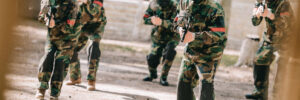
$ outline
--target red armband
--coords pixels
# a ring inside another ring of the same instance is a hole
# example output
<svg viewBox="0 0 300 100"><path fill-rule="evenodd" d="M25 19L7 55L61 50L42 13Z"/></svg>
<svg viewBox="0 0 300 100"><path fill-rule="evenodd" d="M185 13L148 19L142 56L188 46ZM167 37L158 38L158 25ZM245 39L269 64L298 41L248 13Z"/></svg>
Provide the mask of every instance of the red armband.
<svg viewBox="0 0 300 100"><path fill-rule="evenodd" d="M290 13L288 12L283 12L279 14L281 15L279 16L290 16Z"/></svg>
<svg viewBox="0 0 300 100"><path fill-rule="evenodd" d="M94 3L102 7L103 7L103 5L100 1L96 0L92 3Z"/></svg>
<svg viewBox="0 0 300 100"><path fill-rule="evenodd" d="M151 16L147 14L146 15L145 13L144 18L149 18Z"/></svg>
<svg viewBox="0 0 300 100"><path fill-rule="evenodd" d="M210 28L212 32L225 32L227 30L223 27L217 27L213 28Z"/></svg>

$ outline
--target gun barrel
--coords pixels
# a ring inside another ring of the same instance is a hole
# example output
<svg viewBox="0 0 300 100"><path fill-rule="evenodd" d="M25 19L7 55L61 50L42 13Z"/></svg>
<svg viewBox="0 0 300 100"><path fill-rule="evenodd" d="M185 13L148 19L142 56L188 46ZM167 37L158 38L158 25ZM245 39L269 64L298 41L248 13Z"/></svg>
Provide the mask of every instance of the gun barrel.
<svg viewBox="0 0 300 100"><path fill-rule="evenodd" d="M183 35L181 39L181 42L184 42L185 37L187 33L187 30L185 28L183 31Z"/></svg>

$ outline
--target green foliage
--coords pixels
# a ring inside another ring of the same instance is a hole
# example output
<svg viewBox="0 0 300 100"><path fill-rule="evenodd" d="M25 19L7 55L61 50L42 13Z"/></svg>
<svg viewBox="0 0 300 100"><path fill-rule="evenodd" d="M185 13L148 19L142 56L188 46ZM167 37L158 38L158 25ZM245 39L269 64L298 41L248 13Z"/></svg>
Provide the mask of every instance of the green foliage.
<svg viewBox="0 0 300 100"><path fill-rule="evenodd" d="M232 66L237 62L238 58L238 56L232 55L228 55L224 54L221 61L220 65L222 66L229 67L227 66Z"/></svg>

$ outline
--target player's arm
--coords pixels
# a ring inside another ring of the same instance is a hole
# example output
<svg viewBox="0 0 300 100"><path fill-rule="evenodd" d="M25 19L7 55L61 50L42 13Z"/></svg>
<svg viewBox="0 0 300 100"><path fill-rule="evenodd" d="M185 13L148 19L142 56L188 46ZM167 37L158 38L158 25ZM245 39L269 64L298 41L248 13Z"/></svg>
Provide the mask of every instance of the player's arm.
<svg viewBox="0 0 300 100"><path fill-rule="evenodd" d="M262 13L261 8L260 10L259 6L260 8L259 3L256 3L254 9L253 10L252 23L254 26L257 26L262 22L263 18L261 15Z"/></svg>
<svg viewBox="0 0 300 100"><path fill-rule="evenodd" d="M274 17L277 17L275 21L273 22L278 25L275 25L276 29L277 30L283 32L285 36L282 37L290 37L291 36L287 36L289 32L291 29L293 22L292 20L294 19L294 15L290 4L287 2L285 2L279 9L278 13L274 15L276 16ZM282 38L284 39L286 38Z"/></svg>
<svg viewBox="0 0 300 100"><path fill-rule="evenodd" d="M219 8L216 13L213 17L211 21L208 25L208 29L202 31L205 32L207 32L212 35L209 37L215 42L223 42L227 40L227 35L225 34L226 30L225 27L224 12L222 8ZM197 34L196 37L197 39Z"/></svg>
<svg viewBox="0 0 300 100"><path fill-rule="evenodd" d="M101 6L99 19L100 21L99 22L100 24L99 29L98 27L97 32L104 33L105 27L107 23L107 19L105 13L105 9L102 7Z"/></svg>
<svg viewBox="0 0 300 100"><path fill-rule="evenodd" d="M172 13L170 19L163 19L162 21L162 25L160 25L166 28L172 28L174 25L173 24L175 17L176 19L177 13L176 8L176 4L174 4L174 6L172 10Z"/></svg>
<svg viewBox="0 0 300 100"><path fill-rule="evenodd" d="M279 13L274 16L276 17L280 20L276 21L275 21L278 27L276 27L276 29L285 30L285 31L289 31L289 30L291 27L292 20L294 15L293 16L293 12L289 3L284 3L279 9Z"/></svg>
<svg viewBox="0 0 300 100"><path fill-rule="evenodd" d="M154 14L154 11L151 9L150 4L145 12L144 17L143 15L144 24L149 25L153 25L152 20L151 22L151 18Z"/></svg>

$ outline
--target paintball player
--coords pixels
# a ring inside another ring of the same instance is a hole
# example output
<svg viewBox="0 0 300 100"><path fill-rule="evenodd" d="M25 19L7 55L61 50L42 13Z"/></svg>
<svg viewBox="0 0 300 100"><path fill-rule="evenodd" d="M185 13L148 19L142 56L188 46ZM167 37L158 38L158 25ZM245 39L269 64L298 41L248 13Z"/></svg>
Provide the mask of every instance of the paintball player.
<svg viewBox="0 0 300 100"><path fill-rule="evenodd" d="M269 80L268 82L269 76L270 64L271 64L275 57L273 53L278 51L279 54L282 54L282 50L287 48L281 45L282 42L287 40L286 38L288 34L289 29L291 26L291 21L293 17L293 12L291 8L290 4L288 0L266 0L264 4L266 5L260 7L261 1L257 1L254 8L252 22L254 26L258 26L262 21L264 19L265 19L267 26L267 30L263 35L263 40L260 44L260 48L257 52L256 57L254 63L254 81L255 89L254 93L245 95L246 99L268 100L268 90ZM280 59L279 62L280 64Z"/></svg>
<svg viewBox="0 0 300 100"><path fill-rule="evenodd" d="M49 81L51 78L50 87L50 98L55 100L59 97L61 89L63 82L64 69L69 63L73 54L73 50L75 45L77 41L78 33L76 30L79 26L75 24L76 19L77 15L77 0L41 0L41 10L39 14L39 21L45 24L48 28L47 41L45 50L45 54L41 60L39 67L38 78L39 82L39 86L36 95L36 99L43 99L46 91L49 87Z"/></svg>
<svg viewBox="0 0 300 100"><path fill-rule="evenodd" d="M67 82L66 85L73 85L81 83L81 79L80 62L78 55L79 51L86 45L89 39L93 42L88 46L88 53L89 69L87 78L88 82L88 84L87 89L90 91L95 90L96 73L99 65L100 55L101 55L100 46L100 41L102 37L106 23L106 18L103 6L103 1L101 0L83 0L83 3L80 5L79 10L79 17L77 22L83 24L83 27L74 51L74 53L69 66L70 68L70 72L69 70L70 76L70 81ZM65 76L68 72L68 70L65 70Z"/></svg>
<svg viewBox="0 0 300 100"><path fill-rule="evenodd" d="M178 10L180 10L176 21L178 25L177 30L181 36L183 42L187 44L185 48L184 55L181 66L179 76L177 92L177 100L197 100L192 89L198 85L198 78L201 77L202 88L200 92L201 94L199 100L214 100L215 97L214 92L214 79L217 67L222 57L225 46L227 39L227 34L225 33L224 12L222 6L218 3L211 0L180 0Z"/></svg>
<svg viewBox="0 0 300 100"><path fill-rule="evenodd" d="M149 68L150 75L144 78L143 81L152 81L152 80L157 78L157 68L160 63L162 56L162 60L163 66L162 71L160 79L160 84L164 86L168 86L169 84L167 80L168 73L171 67L176 55L176 51L175 49L178 44L179 44L180 36L174 32L173 27L174 26L173 21L176 16L176 2L172 0L151 0L149 6L144 15L143 20L144 18L144 23L148 25L153 25L154 27L152 30L151 35L152 47L150 52L147 56L148 70Z"/></svg>

